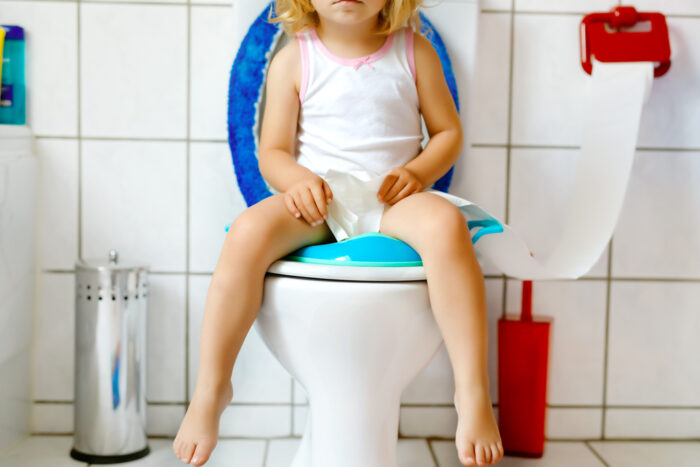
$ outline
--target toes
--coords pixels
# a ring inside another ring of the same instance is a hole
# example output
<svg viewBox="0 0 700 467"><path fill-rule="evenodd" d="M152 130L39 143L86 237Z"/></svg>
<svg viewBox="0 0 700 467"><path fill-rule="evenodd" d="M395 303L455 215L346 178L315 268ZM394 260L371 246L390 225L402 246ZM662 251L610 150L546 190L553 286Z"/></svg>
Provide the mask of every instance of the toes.
<svg viewBox="0 0 700 467"><path fill-rule="evenodd" d="M491 455L490 463L494 463L500 460L500 453L497 445L495 444L490 445Z"/></svg>
<svg viewBox="0 0 700 467"><path fill-rule="evenodd" d="M466 466L471 466L475 465L475 460L474 445L470 442L466 443L465 449L458 452L458 456L461 463Z"/></svg>
<svg viewBox="0 0 700 467"><path fill-rule="evenodd" d="M195 447L194 443L188 442L184 442L180 450L179 457L184 463L189 463L192 457Z"/></svg>
<svg viewBox="0 0 700 467"><path fill-rule="evenodd" d="M200 466L204 464L209 458L210 455L216 444L209 441L203 440L198 443L192 459L192 465L196 466Z"/></svg>
<svg viewBox="0 0 700 467"><path fill-rule="evenodd" d="M483 445L479 444L480 445L477 445L475 449L476 457L477 464L480 466L487 463L487 461Z"/></svg>

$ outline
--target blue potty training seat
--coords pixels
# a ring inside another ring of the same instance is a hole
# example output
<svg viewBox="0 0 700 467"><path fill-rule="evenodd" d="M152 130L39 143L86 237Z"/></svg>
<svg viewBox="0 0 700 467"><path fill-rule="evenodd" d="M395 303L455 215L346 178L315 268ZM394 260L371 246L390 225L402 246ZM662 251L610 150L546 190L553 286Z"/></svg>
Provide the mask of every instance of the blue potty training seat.
<svg viewBox="0 0 700 467"><path fill-rule="evenodd" d="M228 107L228 136L234 170L239 188L248 207L274 194L260 173L258 165L259 126L262 121L262 99L264 91L266 73L275 51L279 49L285 34L279 23L270 23L267 16L271 11L274 16L274 0L262 12L254 21L242 41L234 61L230 76ZM283 260L324 265L389 267L404 266L411 267L422 266L421 258L415 250L403 241L378 232L370 232L338 242L303 247L282 258ZM431 42L440 58L446 81L456 107L459 113L459 102L456 82L449 57L443 41L428 19L420 12L421 30ZM482 228L471 238L474 244L481 235L503 231L501 225L494 219L490 220L467 221L469 229ZM447 193L454 170L454 166L433 185L433 189Z"/></svg>

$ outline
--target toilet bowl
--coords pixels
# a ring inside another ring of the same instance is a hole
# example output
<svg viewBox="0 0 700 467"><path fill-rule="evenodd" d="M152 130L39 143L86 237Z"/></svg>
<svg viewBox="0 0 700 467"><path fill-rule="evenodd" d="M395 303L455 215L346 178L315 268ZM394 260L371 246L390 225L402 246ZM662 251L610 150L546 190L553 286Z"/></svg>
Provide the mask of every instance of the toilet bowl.
<svg viewBox="0 0 700 467"><path fill-rule="evenodd" d="M425 280L400 281L401 274L391 275L385 270L381 281L371 280L374 268L368 267L365 272L367 281L337 280L329 269L321 278L287 276L269 271L264 282L263 302L254 325L266 345L283 366L304 388L310 401L304 435L291 467L342 466L395 467L400 401L402 391L432 359L442 345L442 337L432 314ZM279 271L284 264L279 261L270 268Z"/></svg>
<svg viewBox="0 0 700 467"><path fill-rule="evenodd" d="M419 255L405 243L380 233L368 233L332 244L305 247L275 262L269 267L264 280L262 303L254 325L265 344L282 365L305 389L310 404L302 441L290 467L395 467L401 393L428 364L442 345L442 337L430 307L426 278ZM229 139L236 178L241 193L249 206L270 195L272 190L259 173L256 159L264 97L264 71L273 56L287 42L278 25L266 21L271 2L267 0L233 0L234 20L233 40L240 44L231 75L229 94ZM476 32L479 10L478 0L444 1L425 10L436 27L433 44L441 58L448 85L459 110L458 83L465 102L471 102L467 86L473 81ZM453 178L451 170L432 187L446 192ZM470 147L467 125L471 109L462 110L466 150ZM454 171L454 188L466 183L458 171ZM496 226L477 225L486 229Z"/></svg>

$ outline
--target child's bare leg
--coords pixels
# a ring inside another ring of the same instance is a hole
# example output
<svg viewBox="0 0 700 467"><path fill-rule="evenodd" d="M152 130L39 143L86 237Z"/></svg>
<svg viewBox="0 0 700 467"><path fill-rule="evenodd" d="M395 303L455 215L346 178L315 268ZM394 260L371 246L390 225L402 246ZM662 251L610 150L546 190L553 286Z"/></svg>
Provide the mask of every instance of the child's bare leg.
<svg viewBox="0 0 700 467"><path fill-rule="evenodd" d="M325 222L312 228L303 218L297 219L290 214L285 205L282 194L277 194L263 200L248 208L235 219L228 232L210 284L206 300L201 334L199 367L196 388L186 414L173 444L174 453L184 462L199 466L207 461L217 442L220 415L234 396L231 381L233 366L243 342L259 311L265 274L270 264L289 253L305 245L321 243L333 237Z"/></svg>
<svg viewBox="0 0 700 467"><path fill-rule="evenodd" d="M455 404L459 417L455 439L460 461L465 465L477 465L493 464L502 458L503 450L498 428L491 405L487 367L487 333L485 289L482 271L476 259L466 221L456 206L435 194L427 193L415 193L386 208L381 223L380 231L404 241L413 247L421 256L428 284L429 296L435 319L441 331L452 366L455 380Z"/></svg>

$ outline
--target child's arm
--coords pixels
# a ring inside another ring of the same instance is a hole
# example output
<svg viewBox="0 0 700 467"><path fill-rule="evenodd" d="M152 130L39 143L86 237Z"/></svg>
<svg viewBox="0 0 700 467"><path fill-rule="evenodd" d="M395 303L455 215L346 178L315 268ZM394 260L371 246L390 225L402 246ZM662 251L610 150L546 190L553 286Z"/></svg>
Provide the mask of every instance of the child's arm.
<svg viewBox="0 0 700 467"><path fill-rule="evenodd" d="M266 102L261 131L258 161L260 171L265 180L279 192L283 192L300 180L314 174L308 169L298 164L294 158L299 109L300 109L297 79L301 75L299 46L297 40L293 40L279 51L273 58L268 69L266 88Z"/></svg>
<svg viewBox="0 0 700 467"><path fill-rule="evenodd" d="M422 152L403 166L420 180L424 187L429 187L447 172L456 161L459 156L463 142L462 128L457 110L444 77L439 57L429 40L414 31L414 57L416 73L416 83L421 111L430 138Z"/></svg>

